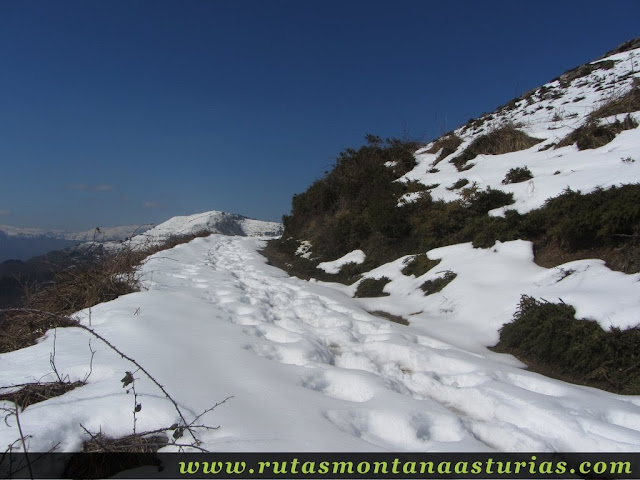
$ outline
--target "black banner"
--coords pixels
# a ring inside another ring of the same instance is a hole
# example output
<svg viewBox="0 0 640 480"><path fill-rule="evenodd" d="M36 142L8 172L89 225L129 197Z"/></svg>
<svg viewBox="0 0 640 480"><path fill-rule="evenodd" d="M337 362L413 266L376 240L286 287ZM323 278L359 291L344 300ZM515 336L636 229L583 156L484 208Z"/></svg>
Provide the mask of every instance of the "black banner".
<svg viewBox="0 0 640 480"><path fill-rule="evenodd" d="M0 478L54 478L89 479L110 477L140 479L280 479L470 479L640 479L640 453L319 453L216 453L74 453L7 453L0 455Z"/></svg>

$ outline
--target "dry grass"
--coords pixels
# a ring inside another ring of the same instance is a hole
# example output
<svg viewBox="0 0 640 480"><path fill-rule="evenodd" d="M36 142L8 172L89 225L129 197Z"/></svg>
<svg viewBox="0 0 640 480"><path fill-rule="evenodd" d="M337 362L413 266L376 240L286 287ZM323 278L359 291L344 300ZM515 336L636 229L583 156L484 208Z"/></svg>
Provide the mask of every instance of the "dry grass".
<svg viewBox="0 0 640 480"><path fill-rule="evenodd" d="M64 394L84 384L81 380L75 382L60 382L38 383L27 384L18 389L17 391L0 395L0 401L4 400L14 402L22 411L29 406Z"/></svg>
<svg viewBox="0 0 640 480"><path fill-rule="evenodd" d="M77 325L76 321L64 318L57 318L44 314L31 311L11 311L13 312L0 313L0 353L4 353L20 349L35 344L37 339L43 336L48 330L58 327L67 327Z"/></svg>
<svg viewBox="0 0 640 480"><path fill-rule="evenodd" d="M140 290L140 268L147 256L206 235L210 232L198 232L190 235L172 236L156 244L151 244L144 248L133 248L127 244L115 251L98 250L90 261L58 271L50 284L26 291L24 308L23 310L0 313L0 354L33 345L47 330L57 327L65 327L77 325L76 321L66 317L78 311Z"/></svg>
<svg viewBox="0 0 640 480"><path fill-rule="evenodd" d="M168 440L165 434L139 434L118 438L112 438L102 433L91 435L91 439L83 443L82 452L71 457L63 473L63 478L109 478L121 472L145 466L159 467L160 463L155 454L159 448L167 445Z"/></svg>
<svg viewBox="0 0 640 480"><path fill-rule="evenodd" d="M597 120L593 119L588 120L585 124L577 128L558 143L554 148L559 148L571 145L576 144L579 150L592 149L601 147L611 142L620 132L638 127L638 123L628 114L623 121L616 120L615 122L604 124L600 124Z"/></svg>
<svg viewBox="0 0 640 480"><path fill-rule="evenodd" d="M449 161L455 165L459 171L465 170L467 162L475 158L479 155L498 155L527 149L541 142L542 139L531 137L516 128L512 125L507 125L477 138L459 155Z"/></svg>
<svg viewBox="0 0 640 480"><path fill-rule="evenodd" d="M85 441L82 446L82 453L103 453L107 452L116 453L124 452L131 453L154 453L160 448L168 444L168 439L166 435L152 434L147 433L133 434L119 438L113 438L101 433L91 436L90 440Z"/></svg>
<svg viewBox="0 0 640 480"><path fill-rule="evenodd" d="M398 324L408 326L410 322L404 318L400 316L394 315L385 311L376 310L374 311L370 311L369 313L375 316L383 318Z"/></svg>
<svg viewBox="0 0 640 480"><path fill-rule="evenodd" d="M434 165L438 163L442 160L456 151L458 147L462 144L462 139L454 134L450 134L452 135L445 136L435 141L430 149L425 152L427 153L434 154L440 152L434 163Z"/></svg>
<svg viewBox="0 0 640 480"><path fill-rule="evenodd" d="M418 254L409 259L404 262L404 268L402 269L402 273L407 276L414 275L416 278L423 275L430 270L439 264L441 260L439 259L433 260L428 258L427 254Z"/></svg>
<svg viewBox="0 0 640 480"><path fill-rule="evenodd" d="M632 89L623 95L610 100L594 111L589 116L589 118L594 119L609 117L615 115L635 112L640 111L640 86L638 81L636 80Z"/></svg>
<svg viewBox="0 0 640 480"><path fill-rule="evenodd" d="M441 291L452 281L456 278L457 274L451 271L446 271L443 277L440 277L433 280L429 280L423 283L420 287L424 292L426 296L431 295L437 293Z"/></svg>

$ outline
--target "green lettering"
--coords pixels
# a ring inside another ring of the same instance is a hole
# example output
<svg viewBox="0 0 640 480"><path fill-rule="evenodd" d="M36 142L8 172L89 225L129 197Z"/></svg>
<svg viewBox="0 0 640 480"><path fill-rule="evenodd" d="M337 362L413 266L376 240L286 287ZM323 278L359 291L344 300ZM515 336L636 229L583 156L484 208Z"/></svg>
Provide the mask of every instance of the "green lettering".
<svg viewBox="0 0 640 480"><path fill-rule="evenodd" d="M185 474L194 474L198 472L199 470L199 462L188 462L186 465L186 471L185 468L185 462L179 462L180 468L180 473L184 475Z"/></svg>
<svg viewBox="0 0 640 480"><path fill-rule="evenodd" d="M337 473L344 474L346 469L347 470L349 474L354 473L353 466L353 462L348 461L350 462L333 462L333 473Z"/></svg>
<svg viewBox="0 0 640 480"><path fill-rule="evenodd" d="M405 462L403 466L403 473L406 474L413 474L417 473L416 466L416 462Z"/></svg>
<svg viewBox="0 0 640 480"><path fill-rule="evenodd" d="M259 472L260 474L264 473L264 470L269 467L271 462L266 461L268 462L259 461L258 463L259 465Z"/></svg>
<svg viewBox="0 0 640 480"><path fill-rule="evenodd" d="M455 465L454 469L456 474L467 474L468 472L468 462L457 462Z"/></svg>
<svg viewBox="0 0 640 480"><path fill-rule="evenodd" d="M303 463L302 468L302 473L305 474L314 474L315 472L315 462L308 461Z"/></svg>
<svg viewBox="0 0 640 480"><path fill-rule="evenodd" d="M438 473L441 474L448 474L452 473L451 470L451 462L440 462L438 465Z"/></svg>
<svg viewBox="0 0 640 480"><path fill-rule="evenodd" d="M430 461L428 462L420 462L420 473L423 474L427 473L431 474L435 473L435 470L434 463Z"/></svg>
<svg viewBox="0 0 640 480"><path fill-rule="evenodd" d="M510 474L511 472L511 462L504 462L498 461L497 464L498 474Z"/></svg>
<svg viewBox="0 0 640 480"><path fill-rule="evenodd" d="M295 457L292 461L291 472L292 474L296 474L298 473L297 468L298 463L299 465L299 460L296 458Z"/></svg>
<svg viewBox="0 0 640 480"><path fill-rule="evenodd" d="M631 463L627 461L628 462L624 462L620 461L621 462L611 462L610 465L610 473L616 474L617 473L622 473L631 474Z"/></svg>
<svg viewBox="0 0 640 480"><path fill-rule="evenodd" d="M202 462L203 473L208 475L209 474L217 474L221 472L223 468L223 462Z"/></svg>
<svg viewBox="0 0 640 480"><path fill-rule="evenodd" d="M388 473L388 468L387 462L381 461L378 461L374 462L374 473L379 473L381 469L384 474Z"/></svg>

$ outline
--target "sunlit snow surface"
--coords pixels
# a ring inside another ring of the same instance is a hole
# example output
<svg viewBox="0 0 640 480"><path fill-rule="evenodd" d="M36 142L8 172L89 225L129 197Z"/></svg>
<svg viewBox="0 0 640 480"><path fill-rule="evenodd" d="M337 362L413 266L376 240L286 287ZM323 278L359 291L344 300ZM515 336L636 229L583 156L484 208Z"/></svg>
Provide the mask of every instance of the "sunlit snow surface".
<svg viewBox="0 0 640 480"><path fill-rule="evenodd" d="M514 194L515 203L506 207L524 213L543 205L547 199L557 196L568 187L587 193L597 188L640 182L640 128L623 131L611 142L599 148L580 151L573 145L555 149L554 145L587 121L587 115L608 102L623 95L631 89L633 82L639 80L640 48L606 57L616 63L608 70L599 69L588 75L575 79L564 88L557 79L534 91L529 100L523 99L517 102L513 109L505 109L484 115L482 125L477 129L460 127L454 131L463 141L456 151L435 164L439 151L433 154L425 153L433 144L418 151L416 167L405 175L400 181L416 180L426 185L435 186L429 190L433 198L451 201L459 198L460 190L451 188L460 179L467 179L470 187L474 181L481 190L489 187ZM504 125L514 125L529 135L544 140L530 149L499 155L480 155L468 162L469 170L459 172L450 160L460 154L473 140ZM527 166L534 178L525 182L503 185L502 181L510 169ZM603 124L624 119L624 114L599 120ZM416 200L417 192L405 195L401 203ZM502 208L491 212L492 216L505 214ZM640 111L630 115L640 123Z"/></svg>
<svg viewBox="0 0 640 480"><path fill-rule="evenodd" d="M217 451L347 451L390 450L433 451L637 451L640 447L640 396L620 396L585 387L571 385L522 370L515 358L487 351L500 325L511 318L522 292L553 299L558 296L578 307L578 313L622 323L628 321L627 309L638 309L638 277L609 272L599 261L573 262L574 273L560 280L559 269L544 269L533 264L530 243L517 241L482 250L464 244L431 251L429 255L443 260L434 270L450 269L459 275L439 294L419 298L414 294L418 284L437 272L429 272L419 279L401 275L401 259L378 269L389 277L387 306L401 313L415 313L408 328L368 314L380 300L355 300L344 294L350 287L301 281L267 265L257 251L263 245L259 239L214 235L156 254L144 265L144 282L148 290L131 294L82 312L79 318L143 365L172 394L189 419L230 395L234 397L201 420L210 425L221 425L218 430L202 432L203 447ZM86 436L79 425L117 437L132 433L133 396L126 393L120 380L133 366L94 339L91 346L97 351L89 383L62 396L28 407L19 415L24 433L31 436L30 450L43 452L59 442L62 451L77 450ZM0 385L52 378L49 360L54 338L51 331L38 345L0 355ZM89 368L89 334L75 327L57 330L56 365L73 380L83 377ZM138 414L137 431L167 426L178 420L174 408L140 371L135 384L143 410ZM19 438L14 420L0 424L0 445L6 445ZM589 287L604 274L615 277L606 292ZM602 302L597 292L619 295L620 301ZM636 299L628 305L621 301L626 297Z"/></svg>

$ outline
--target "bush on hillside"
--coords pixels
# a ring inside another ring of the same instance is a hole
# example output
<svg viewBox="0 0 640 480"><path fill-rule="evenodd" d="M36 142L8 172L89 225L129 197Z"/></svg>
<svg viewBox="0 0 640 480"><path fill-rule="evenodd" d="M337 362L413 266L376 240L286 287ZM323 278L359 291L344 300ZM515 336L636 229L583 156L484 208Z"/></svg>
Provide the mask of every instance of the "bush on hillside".
<svg viewBox="0 0 640 480"><path fill-rule="evenodd" d="M640 327L623 330L615 328L605 332L596 321L575 318L575 310L572 306L562 303L555 304L522 295L519 307L512 322L504 325L500 331L500 342L494 347L497 351L511 353L544 373L558 376L562 378L624 394L640 394Z"/></svg>
<svg viewBox="0 0 640 480"><path fill-rule="evenodd" d="M462 143L462 139L454 134L450 134L439 139L435 141L430 149L425 152L433 154L440 152L433 164L435 165L448 156L454 153Z"/></svg>
<svg viewBox="0 0 640 480"><path fill-rule="evenodd" d="M431 295L437 293L441 291L452 281L456 278L457 274L451 271L446 271L443 277L439 277L433 280L428 280L423 283L420 287L424 292L425 296Z"/></svg>
<svg viewBox="0 0 640 480"><path fill-rule="evenodd" d="M410 186L394 181L416 164L412 153L418 145L394 140L381 141L376 137L368 136L369 143L357 150L347 149L340 154L333 169L322 178L313 183L306 192L293 197L291 215L283 218L286 236L310 239L315 247L314 253L327 258L337 258L357 248L363 249L368 256L376 251L381 255L396 248L399 241L409 236L410 226L405 210L395 208L399 199ZM393 162L396 167L387 167L388 162Z"/></svg>
<svg viewBox="0 0 640 480"><path fill-rule="evenodd" d="M592 149L599 148L613 141L620 132L638 127L638 124L633 117L627 115L623 121L617 120L610 123L601 124L599 121L591 119L581 126L576 129L560 141L554 148L559 148L571 145L576 144L579 150Z"/></svg>
<svg viewBox="0 0 640 480"><path fill-rule="evenodd" d="M494 130L477 138L459 155L450 160L457 168L460 172L464 170L467 162L475 158L479 155L498 155L527 149L541 142L542 139L531 137L516 128L512 125L508 125Z"/></svg>
<svg viewBox="0 0 640 480"><path fill-rule="evenodd" d="M427 254L418 254L404 261L404 268L402 269L402 273L407 276L413 275L417 278L423 275L430 270L439 264L441 260L439 259L433 260L428 257Z"/></svg>
<svg viewBox="0 0 640 480"><path fill-rule="evenodd" d="M507 173L502 181L502 184L508 184L524 182L533 178L533 175L526 165L525 167L519 167L511 168Z"/></svg>
<svg viewBox="0 0 640 480"><path fill-rule="evenodd" d="M514 204L513 193L509 193L487 187L486 190L479 190L475 184L462 190L461 194L463 205L471 212L473 216L481 216L486 214L491 210L512 204Z"/></svg>
<svg viewBox="0 0 640 480"><path fill-rule="evenodd" d="M589 115L589 118L594 119L606 118L615 115L629 113L640 111L640 81L636 80L631 89L626 93L618 97L611 99Z"/></svg>
<svg viewBox="0 0 640 480"><path fill-rule="evenodd" d="M459 189L469 184L469 180L465 178L461 178L449 187L447 187L447 190L451 191Z"/></svg>
<svg viewBox="0 0 640 480"><path fill-rule="evenodd" d="M377 297L388 296L389 294L383 291L385 285L391 281L388 277L383 276L379 278L365 278L359 283L356 291L354 297L360 298L365 297Z"/></svg>

